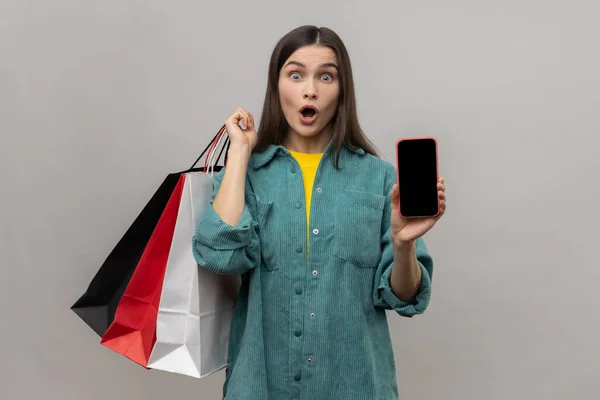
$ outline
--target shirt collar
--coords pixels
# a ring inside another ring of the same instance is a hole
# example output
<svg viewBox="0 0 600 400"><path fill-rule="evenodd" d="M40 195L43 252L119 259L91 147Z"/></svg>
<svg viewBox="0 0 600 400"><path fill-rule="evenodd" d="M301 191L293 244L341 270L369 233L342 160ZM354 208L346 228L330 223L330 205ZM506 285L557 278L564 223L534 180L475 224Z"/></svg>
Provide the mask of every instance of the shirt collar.
<svg viewBox="0 0 600 400"><path fill-rule="evenodd" d="M253 168L258 169L262 167L272 160L276 155L291 155L287 149L281 145L269 145L265 150L259 153L253 153ZM361 148L352 148L346 145L345 144L345 148L352 152L360 155L364 155L365 151ZM327 156L331 149L332 142L330 141L327 146L324 152L323 156Z"/></svg>

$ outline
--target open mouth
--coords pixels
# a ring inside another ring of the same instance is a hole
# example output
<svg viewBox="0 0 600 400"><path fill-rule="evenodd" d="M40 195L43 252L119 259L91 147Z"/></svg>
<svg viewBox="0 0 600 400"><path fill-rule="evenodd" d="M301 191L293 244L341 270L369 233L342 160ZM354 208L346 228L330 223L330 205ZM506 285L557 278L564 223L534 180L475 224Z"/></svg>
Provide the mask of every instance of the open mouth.
<svg viewBox="0 0 600 400"><path fill-rule="evenodd" d="M313 106L308 105L310 106L305 106L301 108L300 112L302 116L301 119L303 123L308 124L314 122L318 113L318 110Z"/></svg>
<svg viewBox="0 0 600 400"><path fill-rule="evenodd" d="M311 118L316 114L316 110L315 110L311 108L304 108L301 112L304 118Z"/></svg>

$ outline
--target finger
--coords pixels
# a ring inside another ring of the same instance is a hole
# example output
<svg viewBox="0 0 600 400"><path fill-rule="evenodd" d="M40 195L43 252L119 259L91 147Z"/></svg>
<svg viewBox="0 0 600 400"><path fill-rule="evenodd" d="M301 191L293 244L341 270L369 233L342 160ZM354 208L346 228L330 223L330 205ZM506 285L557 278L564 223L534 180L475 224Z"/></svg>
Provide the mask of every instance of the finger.
<svg viewBox="0 0 600 400"><path fill-rule="evenodd" d="M442 183L438 183L437 186L438 190L440 190L445 191L445 187Z"/></svg>
<svg viewBox="0 0 600 400"><path fill-rule="evenodd" d="M237 113L236 114L232 114L225 122L226 129L228 133L232 133L235 128L238 127L238 123L239 117Z"/></svg>
<svg viewBox="0 0 600 400"><path fill-rule="evenodd" d="M247 115L246 111L241 108L237 108L239 109L236 109L232 117L232 121L237 125L238 125L239 127L240 121L244 128L248 127Z"/></svg>
<svg viewBox="0 0 600 400"><path fill-rule="evenodd" d="M392 205L396 206L398 202L399 190L398 185L396 184L394 184L391 191L390 192L390 196Z"/></svg>
<svg viewBox="0 0 600 400"><path fill-rule="evenodd" d="M442 185L443 184L445 183L445 179L442 175L439 179L439 181Z"/></svg>
<svg viewBox="0 0 600 400"><path fill-rule="evenodd" d="M239 109L241 116L242 116L241 121L244 127L244 129L247 129L249 126L250 125L248 113L247 111L243 109Z"/></svg>
<svg viewBox="0 0 600 400"><path fill-rule="evenodd" d="M439 204L439 211L437 217L436 215L436 219L438 219L444 214L446 209L446 205L445 201L440 201Z"/></svg>
<svg viewBox="0 0 600 400"><path fill-rule="evenodd" d="M251 128L252 125L250 113L248 111L244 110L244 112L246 120L246 124L245 124L247 128Z"/></svg>
<svg viewBox="0 0 600 400"><path fill-rule="evenodd" d="M232 115L231 114L230 120L233 124L238 125L242 121L243 123L244 114L242 109L236 109Z"/></svg>
<svg viewBox="0 0 600 400"><path fill-rule="evenodd" d="M237 110L228 117L230 118L227 118L226 123L231 124L237 124L239 116L239 112Z"/></svg>
<svg viewBox="0 0 600 400"><path fill-rule="evenodd" d="M440 204L439 209L440 207L440 214L443 214L446 210L446 204L443 200Z"/></svg>
<svg viewBox="0 0 600 400"><path fill-rule="evenodd" d="M252 129L255 129L255 125L254 118L252 114L253 113L248 113L250 118L250 125Z"/></svg>
<svg viewBox="0 0 600 400"><path fill-rule="evenodd" d="M441 191L439 192L438 193L438 197L441 199L446 200L446 193L445 193Z"/></svg>

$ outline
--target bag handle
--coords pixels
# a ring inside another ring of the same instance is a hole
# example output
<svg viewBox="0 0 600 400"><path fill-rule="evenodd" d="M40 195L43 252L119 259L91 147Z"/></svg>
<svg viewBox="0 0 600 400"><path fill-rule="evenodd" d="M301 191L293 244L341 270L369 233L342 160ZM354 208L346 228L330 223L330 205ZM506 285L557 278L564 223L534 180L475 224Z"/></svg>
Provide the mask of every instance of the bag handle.
<svg viewBox="0 0 600 400"><path fill-rule="evenodd" d="M195 168L196 165L204 155L215 143L218 139L220 135L224 133L225 129L225 124L221 128L209 143L203 151L190 168L190 170ZM226 146L228 151L229 149L230 143L228 135L225 144L222 148L216 161L217 164ZM224 165L227 161L228 155L226 152L225 156Z"/></svg>
<svg viewBox="0 0 600 400"><path fill-rule="evenodd" d="M204 172L209 174L214 175L214 171L217 166L223 152L230 142L229 137L224 129L221 134L218 138L209 152L205 159L204 168L203 167ZM220 152L215 159L217 148L222 146ZM227 152L225 155L224 166L227 161ZM225 139L223 144L220 143ZM225 137L222 136L225 135Z"/></svg>

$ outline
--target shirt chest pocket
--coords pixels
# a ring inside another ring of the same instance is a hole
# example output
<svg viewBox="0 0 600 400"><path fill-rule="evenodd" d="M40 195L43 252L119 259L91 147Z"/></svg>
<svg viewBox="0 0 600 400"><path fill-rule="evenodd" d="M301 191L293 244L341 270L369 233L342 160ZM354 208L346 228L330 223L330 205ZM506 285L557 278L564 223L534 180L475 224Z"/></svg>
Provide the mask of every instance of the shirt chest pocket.
<svg viewBox="0 0 600 400"><path fill-rule="evenodd" d="M273 202L256 199L257 209L257 222L259 230L259 239L261 252L262 268L269 270L275 270L279 268L278 263L278 254L280 249L281 235L281 227L277 225L275 220L272 216L273 208Z"/></svg>
<svg viewBox="0 0 600 400"><path fill-rule="evenodd" d="M341 189L338 202L334 212L335 223L333 244L334 255L351 263L358 267L373 268L377 267L381 256L381 228L386 196L366 192Z"/></svg>

